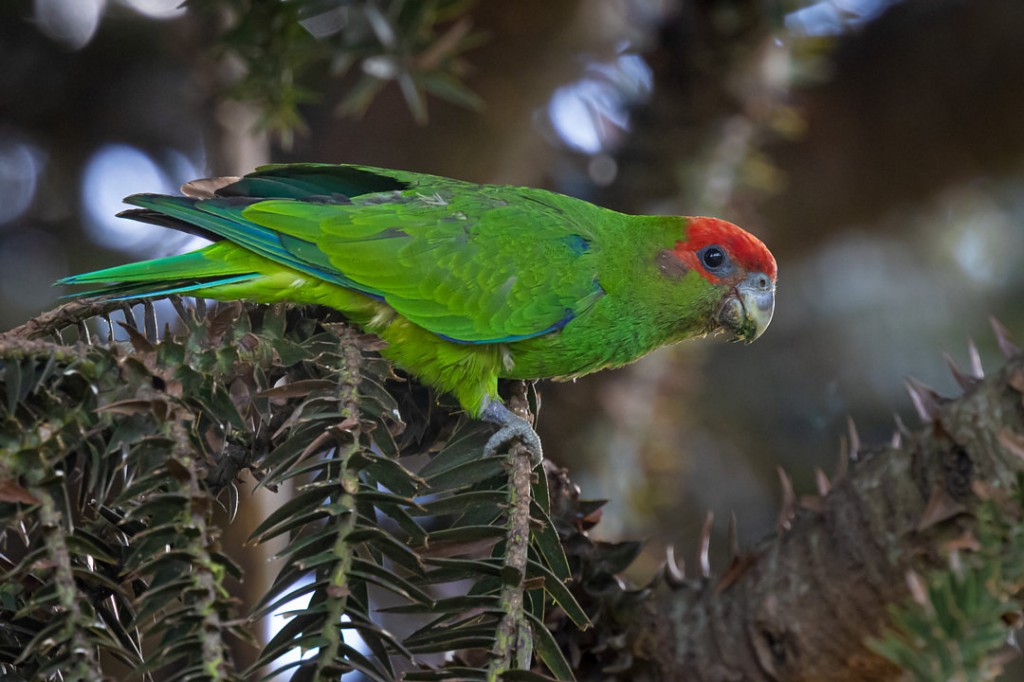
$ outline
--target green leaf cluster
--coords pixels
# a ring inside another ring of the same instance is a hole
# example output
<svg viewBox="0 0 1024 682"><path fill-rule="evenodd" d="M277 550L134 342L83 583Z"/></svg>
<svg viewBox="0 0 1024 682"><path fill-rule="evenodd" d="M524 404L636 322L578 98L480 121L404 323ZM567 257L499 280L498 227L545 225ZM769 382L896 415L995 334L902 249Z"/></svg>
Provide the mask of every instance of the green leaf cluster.
<svg viewBox="0 0 1024 682"><path fill-rule="evenodd" d="M324 77L348 78L336 112L343 115L361 116L382 89L393 81L398 86L415 120L422 124L428 117L426 98L428 93L467 108L480 108L481 100L462 80L467 68L461 54L479 44L483 35L472 30L468 16L473 0L187 0L186 6L226 28L216 43L219 51L243 64L243 75L228 93L236 98L256 104L262 112L261 126L280 135L287 146L293 132L306 128L299 107L316 99Z"/></svg>
<svg viewBox="0 0 1024 682"><path fill-rule="evenodd" d="M974 530L950 543L949 568L932 571L923 577L914 574L908 577L913 597L905 604L891 609L892 627L883 638L868 642L871 648L902 668L912 679L924 682L939 680L957 680L965 682L982 682L996 679L1007 660L1017 656L1009 647L1014 631L1020 624L1019 604L1013 599L1024 587L1024 499L1022 474L1012 497L993 492L980 505Z"/></svg>
<svg viewBox="0 0 1024 682"><path fill-rule="evenodd" d="M504 457L481 458L488 431L478 423L452 418L424 388L393 375L391 366L374 352L380 341L354 333L333 311L313 308L229 305L188 307L174 298L179 319L157 339L157 321L149 303L140 325L126 305L123 324L107 314L54 334L54 341L7 340L0 358L0 475L0 677L7 679L144 679L235 680L285 672L294 680L334 680L352 670L372 680L491 679L539 679L540 664L559 679L572 679L572 671L544 622L552 612L584 628L590 622L566 585L571 574L549 514L546 478L534 480L530 510L529 555L525 575L510 570L505 559L511 492ZM246 577L220 547L221 528L248 499L241 477L246 470L259 486L290 493L252 532L253 544L286 539L273 584L254 605L231 597ZM508 611L508 589L518 593L537 664L520 658L518 671L490 666L499 647L499 624ZM250 631L283 606L294 609L269 641L258 645ZM236 651L245 646L261 646L252 668L238 669Z"/></svg>
<svg viewBox="0 0 1024 682"><path fill-rule="evenodd" d="M229 651L233 639L244 638L225 582L239 570L218 548L219 529L212 523L215 506L205 479L212 450L205 436L212 431L223 433L239 417L222 381L228 357L202 340L219 328L196 326L187 340L154 344L130 326L132 353L124 346L11 344L2 361L2 383L8 399L0 412L0 509L2 560L0 612L0 668L7 679L104 679L100 663L109 657L145 676L159 668L170 669L169 679L233 679ZM186 398L184 386L195 392Z"/></svg>

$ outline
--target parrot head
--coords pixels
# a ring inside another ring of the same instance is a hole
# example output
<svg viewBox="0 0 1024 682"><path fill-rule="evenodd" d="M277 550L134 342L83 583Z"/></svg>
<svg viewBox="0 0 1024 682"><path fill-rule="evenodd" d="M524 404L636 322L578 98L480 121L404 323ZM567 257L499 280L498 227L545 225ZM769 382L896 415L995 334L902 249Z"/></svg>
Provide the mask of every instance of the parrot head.
<svg viewBox="0 0 1024 682"><path fill-rule="evenodd" d="M689 269L695 271L710 285L713 296L718 297L714 321L716 328L731 333L737 341L752 342L764 332L773 317L777 269L774 257L761 241L736 225L716 218L695 217L688 220L685 240L675 243L674 255Z"/></svg>

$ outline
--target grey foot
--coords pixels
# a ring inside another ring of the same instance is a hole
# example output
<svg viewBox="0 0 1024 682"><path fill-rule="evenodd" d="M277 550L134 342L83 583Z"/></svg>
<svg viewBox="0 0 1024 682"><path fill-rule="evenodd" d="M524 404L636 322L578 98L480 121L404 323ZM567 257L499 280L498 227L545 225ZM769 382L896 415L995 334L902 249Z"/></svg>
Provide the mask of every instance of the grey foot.
<svg viewBox="0 0 1024 682"><path fill-rule="evenodd" d="M517 439L530 451L531 463L535 466L544 460L540 438L537 433L526 420L518 416L501 403L497 401L491 401L481 414L481 420L500 425L501 428L489 438L484 449L485 456L495 456L513 441Z"/></svg>

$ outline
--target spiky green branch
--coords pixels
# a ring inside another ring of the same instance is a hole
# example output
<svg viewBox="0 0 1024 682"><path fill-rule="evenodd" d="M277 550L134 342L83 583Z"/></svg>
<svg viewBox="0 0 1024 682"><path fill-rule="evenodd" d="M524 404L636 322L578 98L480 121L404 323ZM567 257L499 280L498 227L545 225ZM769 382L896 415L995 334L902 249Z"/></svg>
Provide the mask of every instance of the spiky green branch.
<svg viewBox="0 0 1024 682"><path fill-rule="evenodd" d="M532 640L531 629L526 617L524 599L527 562L530 541L531 457L529 450L518 443L510 451L507 457L509 471L508 498L506 514L506 540L500 604L503 615L497 629L493 657L488 669L488 682L498 682L502 673L516 669L529 670L532 660Z"/></svg>
<svg viewBox="0 0 1024 682"><path fill-rule="evenodd" d="M55 642L67 642L69 662L61 666L61 673L67 676L68 680L83 682L102 679L103 675L99 663L96 644L85 635L97 624L90 614L91 610L76 586L70 551L66 541L68 533L67 520L59 510L52 491L41 485L30 485L28 490L39 502L39 520L45 540L46 559L52 567L51 588L55 593L53 619L59 623L60 631L47 633ZM40 646L46 646L46 642L40 642ZM45 630L39 633L39 637L43 636Z"/></svg>
<svg viewBox="0 0 1024 682"><path fill-rule="evenodd" d="M343 421L352 424L347 431L353 441L345 444L339 443L333 457L332 472L340 481L340 491L332 498L332 505L342 510L328 522L334 526L335 539L332 549L335 559L328 573L326 592L327 617L323 621L322 635L325 642L317 654L316 679L326 681L337 677L341 662L346 658L341 648L344 643L341 627L342 620L348 609L348 597L352 590L350 574L356 549L350 542L349 536L357 527L357 506L356 497L360 484L358 470L351 466L351 458L359 449L360 429L359 424L358 389L360 378L360 355L356 346L351 343L351 334L343 355L344 365L340 374L341 381L338 396L341 407L340 413Z"/></svg>

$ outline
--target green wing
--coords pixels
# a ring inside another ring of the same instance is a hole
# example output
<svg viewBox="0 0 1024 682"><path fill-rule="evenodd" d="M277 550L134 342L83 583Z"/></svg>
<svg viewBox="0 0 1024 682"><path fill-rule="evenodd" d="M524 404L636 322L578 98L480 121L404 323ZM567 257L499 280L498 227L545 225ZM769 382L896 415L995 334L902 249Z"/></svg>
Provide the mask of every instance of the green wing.
<svg viewBox="0 0 1024 682"><path fill-rule="evenodd" d="M183 221L280 264L383 300L407 319L445 338L462 343L489 343L530 338L559 328L591 306L604 294L596 278L595 226L614 215L584 202L540 190L472 184L432 176L353 166L288 165L266 167L218 190L212 199L137 195L126 200L147 210L141 218L157 222L153 215Z"/></svg>

